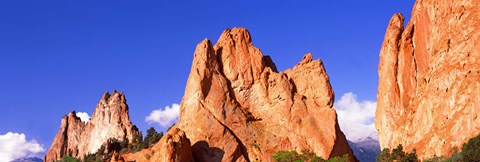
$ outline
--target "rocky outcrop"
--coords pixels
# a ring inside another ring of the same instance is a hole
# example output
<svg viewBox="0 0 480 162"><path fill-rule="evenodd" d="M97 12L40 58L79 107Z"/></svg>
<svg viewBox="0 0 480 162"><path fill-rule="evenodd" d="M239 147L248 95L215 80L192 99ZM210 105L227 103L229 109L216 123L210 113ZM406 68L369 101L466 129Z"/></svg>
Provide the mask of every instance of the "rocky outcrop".
<svg viewBox="0 0 480 162"><path fill-rule="evenodd" d="M480 26L480 0L451 1L417 0L408 25L404 28L404 17L399 14L393 16L388 26L380 55L378 97L375 121L381 148L394 148L401 143L408 152L415 149L420 158L425 158L435 156L449 156L456 146L459 150L463 143L480 133Z"/></svg>
<svg viewBox="0 0 480 162"><path fill-rule="evenodd" d="M336 112L333 108L334 93L330 85L328 76L321 61L312 59L312 54L305 55L300 63L293 68L279 73L270 57L262 55L259 49L253 46L250 34L246 29L239 28L225 30L214 46L208 38L197 45L184 96L180 108L180 118L176 127L184 131L186 135L190 140L193 157L196 161L272 161L273 153L282 150L293 150L300 151L305 149L313 151L319 156L326 158L348 154L355 159L344 135L338 125ZM163 138L157 145L162 145ZM168 134L177 130L170 130Z"/></svg>
<svg viewBox="0 0 480 162"><path fill-rule="evenodd" d="M164 135L160 141L151 148L142 150L142 151L132 154L128 154L122 155L121 160L126 161L143 161L166 162L193 162L193 158L192 153L190 140L186 137L185 132L173 126L168 133Z"/></svg>
<svg viewBox="0 0 480 162"><path fill-rule="evenodd" d="M128 106L124 94L114 91L113 94L105 93L97 105L91 119L86 124L77 117L75 112L72 112L62 118L60 128L52 144L45 157L46 162L56 161L67 155L81 159L82 159L85 154L94 153L110 138L115 138L119 140L123 140L128 139L130 142L136 136L140 136L138 129L130 122Z"/></svg>

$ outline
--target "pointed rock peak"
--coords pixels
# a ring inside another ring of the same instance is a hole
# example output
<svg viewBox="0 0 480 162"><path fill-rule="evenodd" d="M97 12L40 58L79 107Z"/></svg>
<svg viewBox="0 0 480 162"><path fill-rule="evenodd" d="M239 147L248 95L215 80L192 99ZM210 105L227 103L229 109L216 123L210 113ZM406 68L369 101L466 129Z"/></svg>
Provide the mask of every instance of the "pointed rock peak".
<svg viewBox="0 0 480 162"><path fill-rule="evenodd" d="M78 117L76 115L76 111L72 111L67 115L70 117Z"/></svg>
<svg viewBox="0 0 480 162"><path fill-rule="evenodd" d="M195 51L197 52L195 52L195 56L196 56L198 52L207 51L210 49L213 49L211 41L207 38L206 37L203 41L198 44Z"/></svg>
<svg viewBox="0 0 480 162"><path fill-rule="evenodd" d="M71 120L71 119L81 121L80 117L77 116L76 111L71 111L66 117L66 119Z"/></svg>
<svg viewBox="0 0 480 162"><path fill-rule="evenodd" d="M314 151L316 155L326 158L333 156L347 154L354 159L345 137L338 127L335 111L332 107L334 95L326 71L319 60L313 61L311 54L306 54L302 61L306 65L301 65L289 72L278 72L270 56L264 56L261 51L252 44L249 32L243 28L234 28L224 30L213 50L209 50L211 45L207 39L197 45L194 59L180 107L180 118L176 126L183 130L192 143L192 152L196 161L273 161L273 152L284 150L306 149ZM222 154L212 154L216 149L223 150ZM303 120L312 124L302 124ZM296 135L285 134L285 132L291 132ZM214 56L210 59L206 59L207 56ZM169 134L174 131L170 128ZM270 150L265 152L260 150Z"/></svg>
<svg viewBox="0 0 480 162"><path fill-rule="evenodd" d="M62 116L62 122L65 121L66 121L70 118L74 116L71 114L75 114L75 112L73 111L69 113Z"/></svg>
<svg viewBox="0 0 480 162"><path fill-rule="evenodd" d="M206 38L207 39L205 39L197 45L197 46L194 53L194 65L198 63L199 60L202 64L206 64L208 62L214 61L216 60L214 51L213 46L210 40Z"/></svg>
<svg viewBox="0 0 480 162"><path fill-rule="evenodd" d="M226 42L233 41L233 43L242 42L244 42L248 44L251 44L252 42L251 36L249 32L246 28L242 28L236 27L232 29L228 29L228 27L221 35L217 42L217 45L223 45L225 41Z"/></svg>
<svg viewBox="0 0 480 162"><path fill-rule="evenodd" d="M101 100L105 101L109 100L111 97L116 98L120 98L118 99L124 100L125 96L124 98L124 92L119 92L119 91L115 89L114 91L113 89L113 91L110 95L109 91L106 91L102 96L100 100L103 101Z"/></svg>
<svg viewBox="0 0 480 162"><path fill-rule="evenodd" d="M306 54L305 54L302 59L302 61L298 64L303 64L308 63L312 61L312 54L310 53Z"/></svg>
<svg viewBox="0 0 480 162"><path fill-rule="evenodd" d="M107 91L102 95L102 99L106 100L110 97L110 93Z"/></svg>
<svg viewBox="0 0 480 162"><path fill-rule="evenodd" d="M390 20L389 25L389 27L397 27L399 29L403 28L404 20L405 19L403 15L399 13L395 13L397 14L394 14Z"/></svg>
<svg viewBox="0 0 480 162"><path fill-rule="evenodd" d="M121 92L116 89L114 89L112 94L110 95L114 96L118 96L117 95L121 97L122 99L124 95L124 92Z"/></svg>

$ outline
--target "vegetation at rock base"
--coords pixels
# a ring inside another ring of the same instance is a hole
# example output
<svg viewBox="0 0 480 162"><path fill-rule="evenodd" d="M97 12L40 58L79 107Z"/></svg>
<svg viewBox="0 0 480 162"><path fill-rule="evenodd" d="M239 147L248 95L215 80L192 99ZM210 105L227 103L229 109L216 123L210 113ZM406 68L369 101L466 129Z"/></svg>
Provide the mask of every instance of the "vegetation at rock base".
<svg viewBox="0 0 480 162"><path fill-rule="evenodd" d="M134 135L133 140L132 138L132 143L128 145L128 150L131 150L131 152L136 152L140 151L145 148L146 148L146 144L145 146L144 141L142 138L142 132L138 132L140 133L138 135ZM121 152L119 153L123 153L125 152Z"/></svg>
<svg viewBox="0 0 480 162"><path fill-rule="evenodd" d="M441 157L435 156L429 159L424 160L424 162L480 162L480 135L477 136L468 140L468 142L463 144L461 152L458 151L458 148L454 147L452 151L454 153L449 157ZM391 153L389 149L383 149L381 153L377 157L377 162L389 162L393 161L410 162L414 162L419 161L416 156L415 150L408 154L403 151L402 144L396 147L398 148L393 149Z"/></svg>
<svg viewBox="0 0 480 162"><path fill-rule="evenodd" d="M395 161L404 162L417 162L418 160L416 153L416 151L414 150L410 153L405 153L403 149L403 147L401 144L391 151L387 148L383 149L377 157L377 162L391 162Z"/></svg>
<svg viewBox="0 0 480 162"><path fill-rule="evenodd" d="M157 132L152 126L147 130L147 134L143 140L141 131L140 134L135 136L134 137L131 143L127 139L123 141L119 141L119 140L115 138L111 138L94 153L86 154L83 158L83 162L96 162L109 161L115 151L121 154L126 153L134 153L153 146L155 144L163 137L163 132ZM71 151L69 151L69 154L56 162L82 162L79 159L72 157Z"/></svg>
<svg viewBox="0 0 480 162"><path fill-rule="evenodd" d="M153 127L147 130L147 135L143 141L141 135L133 140L135 141L129 144L128 140L124 141L120 141L114 138L109 139L107 143L99 148L96 153L89 154L84 156L83 162L109 161L115 151L121 153L136 152L142 149L152 146L160 140L163 135L163 132L158 133ZM480 162L480 135L470 139L467 143L463 144L461 152L458 152L458 148L453 148L453 153L451 157L432 157L434 158L424 160L424 162ZM281 151L274 153L273 157L276 162L348 162L350 156L346 155L339 157L334 157L327 160L317 156L312 152L308 150L302 150L300 154L295 151ZM401 144L392 150L384 148L377 157L377 162L415 162L419 161L415 150L409 153L405 153ZM81 162L81 161L71 156L71 152L69 155L56 162Z"/></svg>
<svg viewBox="0 0 480 162"><path fill-rule="evenodd" d="M463 144L462 149L461 155L463 160L466 161L473 161L480 162L480 135L470 139L469 140L467 143Z"/></svg>
<svg viewBox="0 0 480 162"><path fill-rule="evenodd" d="M56 161L59 162L79 162L81 161L77 159L70 156L66 156L62 158L63 159Z"/></svg>
<svg viewBox="0 0 480 162"><path fill-rule="evenodd" d="M316 156L314 153L308 150L302 150L300 154L295 151L281 151L274 153L273 157L276 162L348 162L349 160L349 156L345 155L341 157L334 157L328 160L326 160L321 157Z"/></svg>
<svg viewBox="0 0 480 162"><path fill-rule="evenodd" d="M153 127L150 127L147 131L147 135L146 135L144 140L143 142L145 147L151 147L159 141L163 136L163 132L158 133Z"/></svg>
<svg viewBox="0 0 480 162"><path fill-rule="evenodd" d="M453 149L453 153L451 157L441 157L435 156L432 158L424 160L424 162L462 162L462 158L460 153L458 152L458 148L454 147Z"/></svg>

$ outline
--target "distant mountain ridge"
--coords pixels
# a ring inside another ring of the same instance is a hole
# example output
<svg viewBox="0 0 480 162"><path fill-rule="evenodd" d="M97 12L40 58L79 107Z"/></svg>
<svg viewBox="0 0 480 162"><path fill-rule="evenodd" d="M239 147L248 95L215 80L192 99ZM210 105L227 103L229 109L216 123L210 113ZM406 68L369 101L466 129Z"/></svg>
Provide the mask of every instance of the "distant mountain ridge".
<svg viewBox="0 0 480 162"><path fill-rule="evenodd" d="M378 154L381 150L380 149L379 141L370 137L364 139L363 140L354 142L349 140L348 142L354 154L360 162L375 162Z"/></svg>
<svg viewBox="0 0 480 162"><path fill-rule="evenodd" d="M23 157L25 158L20 158L10 161L13 162L43 162L43 159L36 157Z"/></svg>

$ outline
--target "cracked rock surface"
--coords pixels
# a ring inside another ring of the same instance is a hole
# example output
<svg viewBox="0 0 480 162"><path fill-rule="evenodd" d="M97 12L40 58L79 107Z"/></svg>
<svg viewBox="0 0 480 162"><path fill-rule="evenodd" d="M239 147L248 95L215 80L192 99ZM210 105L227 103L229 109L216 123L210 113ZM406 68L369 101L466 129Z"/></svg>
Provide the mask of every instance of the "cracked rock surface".
<svg viewBox="0 0 480 162"><path fill-rule="evenodd" d="M416 150L418 156L422 159L437 156L448 156L452 154L455 146L459 149L469 139L479 134L480 130L480 21L480 1L476 0L452 1L417 0L413 9L412 16L406 27L404 27L404 17L396 13L390 20L380 54L378 95L375 122L381 147L393 149L401 143L407 151Z"/></svg>

